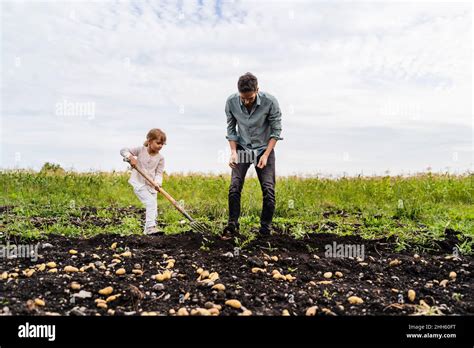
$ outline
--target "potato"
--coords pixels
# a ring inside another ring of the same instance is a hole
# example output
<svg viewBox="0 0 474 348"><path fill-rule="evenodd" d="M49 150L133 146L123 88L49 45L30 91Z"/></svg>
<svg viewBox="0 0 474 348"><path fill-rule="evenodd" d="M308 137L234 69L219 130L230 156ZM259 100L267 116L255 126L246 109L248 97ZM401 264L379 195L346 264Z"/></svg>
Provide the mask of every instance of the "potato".
<svg viewBox="0 0 474 348"><path fill-rule="evenodd" d="M48 273L57 273L58 272L57 268L53 268L49 270Z"/></svg>
<svg viewBox="0 0 474 348"><path fill-rule="evenodd" d="M449 273L449 278L453 279L453 280L457 277L457 273L453 271Z"/></svg>
<svg viewBox="0 0 474 348"><path fill-rule="evenodd" d="M111 286L104 288L100 290L99 289L99 294L108 296L109 295L113 292L113 287L109 287Z"/></svg>
<svg viewBox="0 0 474 348"><path fill-rule="evenodd" d="M138 275L142 275L143 273L143 271L138 269L133 269L132 272L133 274Z"/></svg>
<svg viewBox="0 0 474 348"><path fill-rule="evenodd" d="M332 281L328 280L324 280L322 281L318 281L317 284L327 285L332 284Z"/></svg>
<svg viewBox="0 0 474 348"><path fill-rule="evenodd" d="M117 245L117 242L116 242L112 243L112 244L110 248L112 249L116 249Z"/></svg>
<svg viewBox="0 0 474 348"><path fill-rule="evenodd" d="M207 278L209 275L210 274L209 271L206 270L204 271L200 274L201 279Z"/></svg>
<svg viewBox="0 0 474 348"><path fill-rule="evenodd" d="M78 268L71 266L65 266L64 269L65 272L70 273L79 272Z"/></svg>
<svg viewBox="0 0 474 348"><path fill-rule="evenodd" d="M282 276L280 273L276 273L271 276L275 279L280 279ZM286 278L284 275L283 278L286 279Z"/></svg>
<svg viewBox="0 0 474 348"><path fill-rule="evenodd" d="M224 284L216 284L210 288L216 290L221 291L225 291L226 288Z"/></svg>
<svg viewBox="0 0 474 348"><path fill-rule="evenodd" d="M180 316L189 316L189 313L187 309L183 307L181 308L177 311L177 315Z"/></svg>
<svg viewBox="0 0 474 348"><path fill-rule="evenodd" d="M355 296L350 296L348 299L349 303L354 304L362 304L364 302L362 298Z"/></svg>
<svg viewBox="0 0 474 348"><path fill-rule="evenodd" d="M159 274L155 275L155 280L159 282L161 282L165 280L165 276L162 274Z"/></svg>
<svg viewBox="0 0 474 348"><path fill-rule="evenodd" d="M46 268L46 264L43 263L43 264L38 265L38 271L44 271Z"/></svg>
<svg viewBox="0 0 474 348"><path fill-rule="evenodd" d="M285 279L289 281L290 282L291 282L297 278L295 276L294 278L291 274L287 274L285 277Z"/></svg>
<svg viewBox="0 0 474 348"><path fill-rule="evenodd" d="M69 249L69 254L74 255L78 253L78 251L73 249L71 249L70 251Z"/></svg>
<svg viewBox="0 0 474 348"><path fill-rule="evenodd" d="M332 275L332 272L326 272L323 274L324 278L328 279L332 277L333 273Z"/></svg>
<svg viewBox="0 0 474 348"><path fill-rule="evenodd" d="M282 312L282 316L290 316L290 314L288 310L286 309L285 308Z"/></svg>
<svg viewBox="0 0 474 348"><path fill-rule="evenodd" d="M114 295L107 297L106 301L107 303L115 300L119 297L120 297L119 293L118 295Z"/></svg>
<svg viewBox="0 0 474 348"><path fill-rule="evenodd" d="M1 276L2 281L3 280L6 280L8 277L8 273L7 272L3 272Z"/></svg>
<svg viewBox="0 0 474 348"><path fill-rule="evenodd" d="M126 272L127 271L123 268L118 269L115 273L117 274L115 275L124 275Z"/></svg>
<svg viewBox="0 0 474 348"><path fill-rule="evenodd" d="M416 296L416 292L414 290L410 289L409 291L408 289L408 299L412 302L414 302Z"/></svg>
<svg viewBox="0 0 474 348"><path fill-rule="evenodd" d="M219 279L219 274L217 272L213 272L209 274L208 278L212 281L217 281L215 280Z"/></svg>
<svg viewBox="0 0 474 348"><path fill-rule="evenodd" d="M243 316L251 316L252 314L253 313L249 310L248 309L244 310L241 314L238 315Z"/></svg>
<svg viewBox="0 0 474 348"><path fill-rule="evenodd" d="M108 307L106 303L104 302L98 302L97 305L98 308L107 309Z"/></svg>
<svg viewBox="0 0 474 348"><path fill-rule="evenodd" d="M204 270L202 269L204 268L198 268L196 271L196 273L200 275Z"/></svg>
<svg viewBox="0 0 474 348"><path fill-rule="evenodd" d="M211 314L208 309L202 308L197 308L194 310L192 310L191 315L210 316Z"/></svg>
<svg viewBox="0 0 474 348"><path fill-rule="evenodd" d="M41 299L37 298L34 301L34 303L38 306L45 306L45 301Z"/></svg>
<svg viewBox="0 0 474 348"><path fill-rule="evenodd" d="M208 310L210 314L216 316L220 314L219 308L218 310L216 307L212 307L214 308L211 308Z"/></svg>
<svg viewBox="0 0 474 348"><path fill-rule="evenodd" d="M311 306L313 307L309 307L306 311L305 315L308 316L315 316L317 312L318 307L316 306Z"/></svg>
<svg viewBox="0 0 474 348"><path fill-rule="evenodd" d="M232 300L228 300L224 303L227 305L233 308L240 309L242 307L241 302L235 299L230 299Z"/></svg>
<svg viewBox="0 0 474 348"><path fill-rule="evenodd" d="M49 268L56 268L57 266L55 262L49 262L45 265Z"/></svg>
<svg viewBox="0 0 474 348"><path fill-rule="evenodd" d="M173 259L172 261L168 261L168 265L167 263L166 269L170 269L174 267L175 266L175 262Z"/></svg>
<svg viewBox="0 0 474 348"><path fill-rule="evenodd" d="M279 261L278 260L278 257L276 256L271 256L271 260L275 262Z"/></svg>
<svg viewBox="0 0 474 348"><path fill-rule="evenodd" d="M121 256L126 257L131 257L132 255L133 254L129 251L127 251L123 253L122 252Z"/></svg>
<svg viewBox="0 0 474 348"><path fill-rule="evenodd" d="M172 275L172 274L169 270L165 270L163 273L164 279L165 280L171 279Z"/></svg>
<svg viewBox="0 0 474 348"><path fill-rule="evenodd" d="M72 282L70 286L71 288L71 289L75 290L79 290L81 287L81 285L80 284L76 282Z"/></svg>
<svg viewBox="0 0 474 348"><path fill-rule="evenodd" d="M335 271L335 276L339 278L343 277L343 273L338 271L336 273Z"/></svg>
<svg viewBox="0 0 474 348"><path fill-rule="evenodd" d="M390 261L389 266L394 267L392 266L397 266L397 265L401 264L401 261L397 259L393 259L395 260Z"/></svg>
<svg viewBox="0 0 474 348"><path fill-rule="evenodd" d="M255 267L251 269L251 272L254 273L262 272L263 274L265 271L266 270L261 268Z"/></svg>
<svg viewBox="0 0 474 348"><path fill-rule="evenodd" d="M449 280L446 279L442 280L439 284L440 286L445 287L447 286L448 282L448 281Z"/></svg>

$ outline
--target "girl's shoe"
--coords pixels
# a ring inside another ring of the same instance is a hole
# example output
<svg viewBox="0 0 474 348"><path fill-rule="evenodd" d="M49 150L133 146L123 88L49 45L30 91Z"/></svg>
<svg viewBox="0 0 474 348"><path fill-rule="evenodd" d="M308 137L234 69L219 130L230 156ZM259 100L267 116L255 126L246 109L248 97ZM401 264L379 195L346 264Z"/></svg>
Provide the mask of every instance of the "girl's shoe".
<svg viewBox="0 0 474 348"><path fill-rule="evenodd" d="M157 226L150 226L152 227L147 227L144 232L145 235L152 235L159 234L163 234L163 232L158 230L156 227Z"/></svg>

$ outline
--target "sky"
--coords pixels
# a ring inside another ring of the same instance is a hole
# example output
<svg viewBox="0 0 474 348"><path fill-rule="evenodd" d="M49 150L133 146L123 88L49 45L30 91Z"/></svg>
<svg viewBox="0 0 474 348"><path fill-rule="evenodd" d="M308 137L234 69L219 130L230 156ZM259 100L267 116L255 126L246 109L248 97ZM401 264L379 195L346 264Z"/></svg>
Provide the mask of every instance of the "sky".
<svg viewBox="0 0 474 348"><path fill-rule="evenodd" d="M119 153L121 148L142 145L149 128L160 128L166 132L168 140L163 150L167 172L229 173L224 106L227 97L236 92L238 76L251 71L259 80L260 89L277 97L282 111L282 138L275 148L277 175L321 176L407 174L430 170L443 172L462 173L473 170L472 53L473 10L471 2L248 1L1 1L1 78L0 169L23 168L39 170L45 162L54 162L66 169L81 171L127 169Z"/></svg>

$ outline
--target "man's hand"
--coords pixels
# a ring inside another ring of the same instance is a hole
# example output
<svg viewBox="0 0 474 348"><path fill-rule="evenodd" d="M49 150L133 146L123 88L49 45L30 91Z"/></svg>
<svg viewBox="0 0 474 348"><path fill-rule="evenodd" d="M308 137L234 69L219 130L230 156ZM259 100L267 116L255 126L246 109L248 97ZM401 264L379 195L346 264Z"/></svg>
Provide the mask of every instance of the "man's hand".
<svg viewBox="0 0 474 348"><path fill-rule="evenodd" d="M238 156L236 151L232 151L231 154L229 161L229 166L234 169L236 166L238 160Z"/></svg>
<svg viewBox="0 0 474 348"><path fill-rule="evenodd" d="M258 168L262 169L266 166L268 158L268 154L267 156L264 152L260 158L260 159L257 166Z"/></svg>

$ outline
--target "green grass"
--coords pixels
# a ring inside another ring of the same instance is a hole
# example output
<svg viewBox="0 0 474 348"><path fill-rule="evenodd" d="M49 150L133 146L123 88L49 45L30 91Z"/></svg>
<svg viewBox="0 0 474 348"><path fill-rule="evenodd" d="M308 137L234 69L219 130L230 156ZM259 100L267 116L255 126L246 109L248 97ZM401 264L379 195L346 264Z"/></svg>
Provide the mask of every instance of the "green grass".
<svg viewBox="0 0 474 348"><path fill-rule="evenodd" d="M341 235L357 233L365 238L374 238L395 236L399 250L421 245L429 248L433 241L442 239L446 228L451 228L466 236L474 237L473 174L456 175L427 173L409 177L347 177L338 179L287 177L278 177L276 189L276 208L274 224L298 239L311 232L329 232ZM0 206L13 206L17 214L15 219L0 218L1 228L7 233L27 238L38 238L45 234L54 233L75 236L90 236L101 232L127 234L141 233L142 216L138 214L119 216L108 207L141 206L128 182L129 172L85 173L66 172L59 168L51 167L40 172L24 171L0 171ZM208 222L216 232L224 226L227 216L227 194L230 177L226 175L175 175L164 176L164 188L178 200L182 200L185 208L193 216L202 221ZM244 236L252 238L252 229L258 227L262 196L257 178L247 178L242 197L242 213L241 224ZM159 219L166 224L165 233L178 233L188 229L188 225L180 223L183 218L163 197L159 196ZM82 217L80 208L85 206L98 207L97 216L106 219L118 219L121 223L103 228L91 225L75 226L69 223L71 217ZM30 221L36 217L58 219L55 223L37 227ZM463 253L472 253L472 238L459 245ZM344 215L327 213L345 211Z"/></svg>

